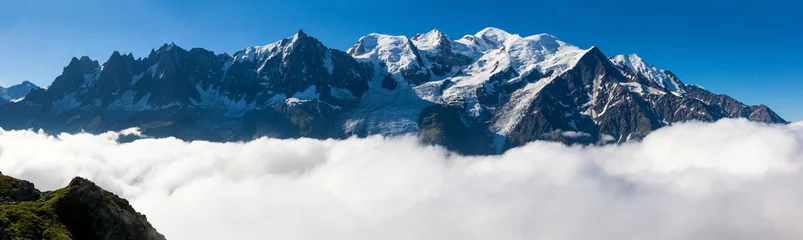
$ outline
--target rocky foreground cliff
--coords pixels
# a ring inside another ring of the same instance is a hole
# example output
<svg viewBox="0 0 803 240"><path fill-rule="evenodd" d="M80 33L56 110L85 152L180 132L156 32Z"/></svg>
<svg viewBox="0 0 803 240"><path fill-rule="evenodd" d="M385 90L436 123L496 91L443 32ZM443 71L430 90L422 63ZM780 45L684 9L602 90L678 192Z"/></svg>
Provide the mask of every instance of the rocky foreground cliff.
<svg viewBox="0 0 803 240"><path fill-rule="evenodd" d="M67 187L53 191L41 191L36 189L32 183L0 174L0 240L14 239L105 240L109 239L122 240L158 240L166 238L153 228L144 215L136 212L126 200L99 187L91 181L78 177L72 180Z"/></svg>

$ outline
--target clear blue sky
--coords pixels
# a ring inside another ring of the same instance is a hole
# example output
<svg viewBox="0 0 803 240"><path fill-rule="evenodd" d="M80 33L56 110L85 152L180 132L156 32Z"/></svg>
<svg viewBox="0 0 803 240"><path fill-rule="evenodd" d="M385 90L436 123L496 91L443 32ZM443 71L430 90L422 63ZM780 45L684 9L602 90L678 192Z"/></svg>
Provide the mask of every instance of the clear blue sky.
<svg viewBox="0 0 803 240"><path fill-rule="evenodd" d="M803 12L803 4L796 0L778 1L719 0L630 1L566 0L534 1L469 0L455 1L418 0L391 1L355 0L314 1L310 0L255 1L189 0L49 0L4 1L0 5L0 85L7 85L25 80L46 86L57 76L73 56L87 55L104 62L114 50L141 56L167 42L173 42L185 48L202 47L218 52L232 53L245 47L270 43L291 35L301 28L331 47L345 50L361 36L373 32L411 36L437 28L455 38L492 26L523 35L550 33L569 43L585 48L597 45L608 55L635 52L654 65L674 72L685 82L699 84L715 92L728 94L749 104L766 103L788 120L803 120Z"/></svg>

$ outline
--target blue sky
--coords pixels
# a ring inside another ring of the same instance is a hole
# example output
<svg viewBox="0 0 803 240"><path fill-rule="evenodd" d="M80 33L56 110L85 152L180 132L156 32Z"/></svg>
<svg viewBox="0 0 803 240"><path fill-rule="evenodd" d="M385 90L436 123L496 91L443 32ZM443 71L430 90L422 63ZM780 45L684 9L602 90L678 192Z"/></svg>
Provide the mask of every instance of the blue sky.
<svg viewBox="0 0 803 240"><path fill-rule="evenodd" d="M173 42L185 48L202 47L218 52L232 53L245 47L270 43L291 35L301 28L331 47L345 50L361 36L374 32L412 36L436 28L455 38L492 26L522 35L550 33L567 42L585 48L598 45L608 56L623 53L636 53L653 65L674 71L684 82L699 84L715 92L728 94L749 104L766 103L788 120L803 120L803 45L803 4L798 1L729 1L689 0L669 1L598 1L594 0L542 1L445 1L423 0L388 1L350 0L323 1L305 0L258 1L182 0L141 0L119 1L97 0L28 0L24 1L4 1L0 10L0 85L4 86L25 80L47 86L61 71L71 57L86 55L103 62L115 50L142 56L165 43Z"/></svg>

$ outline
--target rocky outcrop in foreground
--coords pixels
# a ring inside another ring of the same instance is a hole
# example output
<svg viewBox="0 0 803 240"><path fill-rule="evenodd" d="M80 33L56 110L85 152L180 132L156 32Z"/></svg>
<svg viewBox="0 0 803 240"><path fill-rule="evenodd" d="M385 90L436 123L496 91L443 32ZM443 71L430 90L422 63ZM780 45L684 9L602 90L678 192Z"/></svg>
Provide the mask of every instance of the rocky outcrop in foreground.
<svg viewBox="0 0 803 240"><path fill-rule="evenodd" d="M0 240L13 239L80 239L84 240L103 239L150 240L166 239L163 235L157 232L144 216L132 208L128 201L99 187L91 181L78 177L74 178L67 187L53 191L42 192L36 189L32 183L0 174Z"/></svg>

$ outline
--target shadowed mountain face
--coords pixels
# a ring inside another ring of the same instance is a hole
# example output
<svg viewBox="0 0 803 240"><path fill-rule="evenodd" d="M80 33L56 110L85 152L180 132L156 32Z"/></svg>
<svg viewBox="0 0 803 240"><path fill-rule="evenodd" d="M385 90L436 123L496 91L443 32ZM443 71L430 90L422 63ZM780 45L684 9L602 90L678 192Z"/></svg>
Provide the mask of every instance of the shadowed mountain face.
<svg viewBox="0 0 803 240"><path fill-rule="evenodd" d="M93 183L83 178L74 178L67 187L55 191L41 192L35 188L32 183L0 174L0 239L122 239L151 240L166 239L154 229L144 216L135 211L126 200L102 189Z"/></svg>
<svg viewBox="0 0 803 240"><path fill-rule="evenodd" d="M766 123L787 123L765 105L749 106L725 95L714 94L698 86L685 84L672 72L652 66L634 54L608 57L598 48L581 49L547 34L524 37L493 28L455 40L437 30L411 37L371 34L362 38L346 52L328 48L302 31L293 36L268 45L247 48L232 55L218 54L199 48L187 50L172 44L153 50L145 59L114 52L103 65L86 57L74 58L48 89L32 89L24 99L0 105L0 127L11 129L41 128L49 132L102 132L137 127L146 135L154 137L172 136L187 140L238 141L266 136L280 138L342 138L350 136L420 134L424 143L437 144L465 154L493 154L537 140L544 140L586 144L615 143L641 139L655 129L682 121L715 121L722 118L743 118Z"/></svg>

